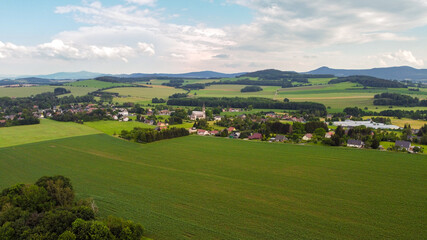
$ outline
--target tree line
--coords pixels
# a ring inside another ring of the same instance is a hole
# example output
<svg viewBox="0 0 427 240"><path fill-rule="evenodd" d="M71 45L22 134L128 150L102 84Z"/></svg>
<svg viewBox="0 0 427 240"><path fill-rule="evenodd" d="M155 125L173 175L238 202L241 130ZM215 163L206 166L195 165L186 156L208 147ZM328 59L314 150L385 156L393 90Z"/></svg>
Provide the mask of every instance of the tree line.
<svg viewBox="0 0 427 240"><path fill-rule="evenodd" d="M427 100L421 100L421 101L416 97L414 98L410 96L397 93L382 93L374 96L374 105L383 105L404 106L408 107L421 106L427 106Z"/></svg>
<svg viewBox="0 0 427 240"><path fill-rule="evenodd" d="M360 84L366 87L388 88L407 88L407 86L401 82L382 79L369 76L350 76L348 77L340 77L329 81L328 84L335 84L345 82L351 82Z"/></svg>
<svg viewBox="0 0 427 240"><path fill-rule="evenodd" d="M405 118L409 118L415 120L427 120L427 110L393 110L391 109L385 110L378 112L367 111L357 107L347 107L342 111L346 114L357 117L370 116L381 116L390 117Z"/></svg>
<svg viewBox="0 0 427 240"><path fill-rule="evenodd" d="M0 239L5 240L28 239L63 240L86 240L97 239L116 240L120 239L139 240L143 239L144 229L142 225L134 222L117 217L111 216L104 218L97 217L97 213L98 209L93 200L89 199L85 199L77 200L70 179L63 176L54 176L52 177L42 177L34 184L18 184L2 190L0 194Z"/></svg>
<svg viewBox="0 0 427 240"><path fill-rule="evenodd" d="M119 137L140 143L148 143L161 140L175 138L189 135L189 131L184 128L174 128L166 129L159 131L153 129L143 128L134 128L134 129L130 131L124 130L120 133Z"/></svg>
<svg viewBox="0 0 427 240"><path fill-rule="evenodd" d="M318 116L323 116L327 113L325 105L320 103L310 102L282 102L271 99L265 98L252 97L248 98L242 98L236 97L232 98L224 97L202 97L200 98L187 98L169 99L166 105L189 106L197 106L201 107L204 103L206 107L220 107L225 108L229 107L236 108L246 108L250 107L257 109L272 109L295 110L307 113L314 114Z"/></svg>
<svg viewBox="0 0 427 240"><path fill-rule="evenodd" d="M67 112L53 114L51 118L52 120L64 122L74 122L79 123L95 121L106 120L112 120L112 117L108 115L106 111L102 109L96 109L91 112L82 112L74 113L69 111Z"/></svg>
<svg viewBox="0 0 427 240"><path fill-rule="evenodd" d="M335 77L333 75L325 74L303 74L291 71L283 71L272 69L266 69L268 70L263 70L244 74L238 77L257 77L261 79L268 80L289 80L299 82L299 81L304 82L309 78L331 78Z"/></svg>

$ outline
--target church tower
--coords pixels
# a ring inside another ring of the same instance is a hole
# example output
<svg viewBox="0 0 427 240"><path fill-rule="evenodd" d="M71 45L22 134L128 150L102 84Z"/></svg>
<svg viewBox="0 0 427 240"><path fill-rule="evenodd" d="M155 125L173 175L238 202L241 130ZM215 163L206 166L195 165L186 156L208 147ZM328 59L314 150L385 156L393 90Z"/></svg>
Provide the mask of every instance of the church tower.
<svg viewBox="0 0 427 240"><path fill-rule="evenodd" d="M203 105L202 110L204 114L205 112L205 103L203 103Z"/></svg>

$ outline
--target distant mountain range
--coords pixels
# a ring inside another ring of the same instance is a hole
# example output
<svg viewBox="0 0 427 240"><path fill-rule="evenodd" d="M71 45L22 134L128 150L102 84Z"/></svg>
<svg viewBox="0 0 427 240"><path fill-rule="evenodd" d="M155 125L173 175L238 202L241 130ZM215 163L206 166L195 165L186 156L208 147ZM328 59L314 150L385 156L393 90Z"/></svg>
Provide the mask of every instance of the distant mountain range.
<svg viewBox="0 0 427 240"><path fill-rule="evenodd" d="M334 75L338 77L342 77L356 75L362 75L375 77L384 79L393 80L402 80L423 81L427 81L427 69L416 69L411 67L405 66L399 67L380 68L366 69L355 70L345 69L334 69L326 67L322 67L312 71L306 73L313 74L330 74Z"/></svg>
<svg viewBox="0 0 427 240"><path fill-rule="evenodd" d="M16 77L9 76L5 76L2 78L7 78L12 80L16 80L21 79L21 80L35 78L39 79L60 80L67 80L90 79L105 76L123 77L130 78L153 77L153 78L158 77L184 78L230 78L241 75L246 73L233 73L229 74L211 71L192 72L188 73L177 74L159 73L144 73L122 74L116 74L118 75L110 74L97 73L93 72L82 71L78 72L62 72L51 74L46 75L42 75L14 76Z"/></svg>
<svg viewBox="0 0 427 240"><path fill-rule="evenodd" d="M194 72L178 74L157 73L152 74L138 73L129 74L115 75L113 76L120 77L129 77L134 78L149 77L153 77L153 78L157 77L161 77L182 78L233 78L233 77L245 74L246 73L233 73L229 74L211 71L201 71L199 72Z"/></svg>
<svg viewBox="0 0 427 240"><path fill-rule="evenodd" d="M109 76L129 78L137 78L150 77L154 78L159 77L182 78L231 78L245 74L245 72L239 73L233 73L229 74L211 71L205 71L185 73L178 74L156 73L149 74L145 73L121 74L114 75L110 74L97 73L93 72L82 71L80 72L62 72L46 75L20 76L10 77L6 79L0 80L0 85L21 83L40 84L46 84L58 82L65 80L91 79L103 76ZM334 75L338 77L357 75L363 75L392 80L403 80L422 81L427 82L427 69L416 69L411 67L404 66L400 67L379 68L355 70L349 69L334 69L326 67L322 67L305 73L310 74L321 75L325 74Z"/></svg>

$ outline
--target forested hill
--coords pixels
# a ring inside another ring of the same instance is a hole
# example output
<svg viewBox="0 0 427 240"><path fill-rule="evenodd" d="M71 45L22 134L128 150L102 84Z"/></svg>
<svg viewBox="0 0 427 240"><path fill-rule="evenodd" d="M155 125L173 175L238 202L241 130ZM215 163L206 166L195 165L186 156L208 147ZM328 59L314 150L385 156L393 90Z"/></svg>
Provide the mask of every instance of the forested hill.
<svg viewBox="0 0 427 240"><path fill-rule="evenodd" d="M310 74L330 74L334 75L338 77L342 77L354 75L362 75L369 76L391 80L414 80L418 81L422 80L427 81L427 69L417 69L410 67L404 66L399 67L380 68L366 69L355 70L347 69L334 69L326 67L322 67L312 71L306 73Z"/></svg>
<svg viewBox="0 0 427 240"><path fill-rule="evenodd" d="M360 84L366 87L388 88L407 88L407 86L401 82L382 79L368 76L350 76L348 77L340 77L336 79L332 79L329 83L330 84L334 84L344 82L351 82Z"/></svg>
<svg viewBox="0 0 427 240"><path fill-rule="evenodd" d="M289 80L298 79L317 78L333 78L334 76L335 75L327 74L303 74L292 71L282 71L274 69L266 69L268 70L263 70L244 74L239 76L240 77L257 77L264 80Z"/></svg>

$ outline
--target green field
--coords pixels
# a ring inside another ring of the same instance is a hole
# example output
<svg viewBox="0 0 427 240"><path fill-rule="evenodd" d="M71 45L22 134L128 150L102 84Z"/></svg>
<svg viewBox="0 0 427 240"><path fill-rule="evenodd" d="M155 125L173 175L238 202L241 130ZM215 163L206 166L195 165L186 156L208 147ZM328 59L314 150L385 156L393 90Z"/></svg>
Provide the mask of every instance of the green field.
<svg viewBox="0 0 427 240"><path fill-rule="evenodd" d="M257 92L249 92L243 93L239 91L246 86L245 85L212 85L207 88L195 91L191 91L191 94L197 93L197 97L257 97L276 98L276 91L282 88L275 86L261 86L263 89L263 91Z"/></svg>
<svg viewBox="0 0 427 240"><path fill-rule="evenodd" d="M124 83L118 83L108 82L96 80L85 80L81 81L77 81L70 83L65 84L66 86L83 87L95 88L99 89L112 87L131 86L132 86L132 84Z"/></svg>
<svg viewBox="0 0 427 240"><path fill-rule="evenodd" d="M356 106L364 108L365 107L372 111L380 111L389 109L389 106L373 106L374 95L385 92L391 92L409 95L423 99L427 99L427 89L421 89L420 92L414 92L407 89L386 89L372 88L364 89L354 83L348 82L330 85L326 83L331 79L308 79L313 86L308 86L289 88L282 88L275 86L261 86L264 90L260 92L242 93L239 91L246 85L212 85L200 90L193 90L190 94L200 97L263 97L281 100L285 98L298 102L309 101L322 103L329 108L328 112L341 112L346 107L352 107ZM393 107L393 109L408 110L426 110L426 107Z"/></svg>
<svg viewBox="0 0 427 240"><path fill-rule="evenodd" d="M146 144L131 143L103 134L85 136L0 148L0 189L21 182L30 183L45 175L61 174L71 178L79 198L93 197L98 205L102 216L113 214L141 222L147 229L149 236L155 239L427 239L426 198L427 163L425 156L344 148L337 148L309 145L276 144L235 140L221 138L192 136Z"/></svg>
<svg viewBox="0 0 427 240"><path fill-rule="evenodd" d="M41 123L36 125L19 126L11 127L6 127L0 128L0 147L4 147L13 146L30 143L65 138L76 136L80 136L93 134L100 133L100 132L92 128L84 126L79 124L66 122L59 122L51 120L45 119L41 119Z"/></svg>
<svg viewBox="0 0 427 240"><path fill-rule="evenodd" d="M53 92L55 88L59 87L57 86L38 86L34 87L30 87L8 88L0 88L0 97L29 97L29 96L47 92ZM81 96L86 95L90 92L96 91L98 89L89 87L88 88L82 87L65 86L63 87L71 91L71 94L61 95L62 96L72 95L77 96Z"/></svg>
<svg viewBox="0 0 427 240"><path fill-rule="evenodd" d="M119 93L120 98L114 98L114 102L120 99L120 102L138 102L150 100L154 97L167 99L171 95L175 93L185 93L186 91L169 87L163 86L153 86L146 88L125 88L127 87L121 88L116 88L105 90L106 92L110 92Z"/></svg>
<svg viewBox="0 0 427 240"><path fill-rule="evenodd" d="M114 135L114 133L119 134L122 130L126 130L128 131L132 130L136 127L143 128L155 128L155 126L146 124L140 122L134 121L127 122L111 121L98 121L94 122L87 122L83 124L87 126L93 128L109 135Z"/></svg>

